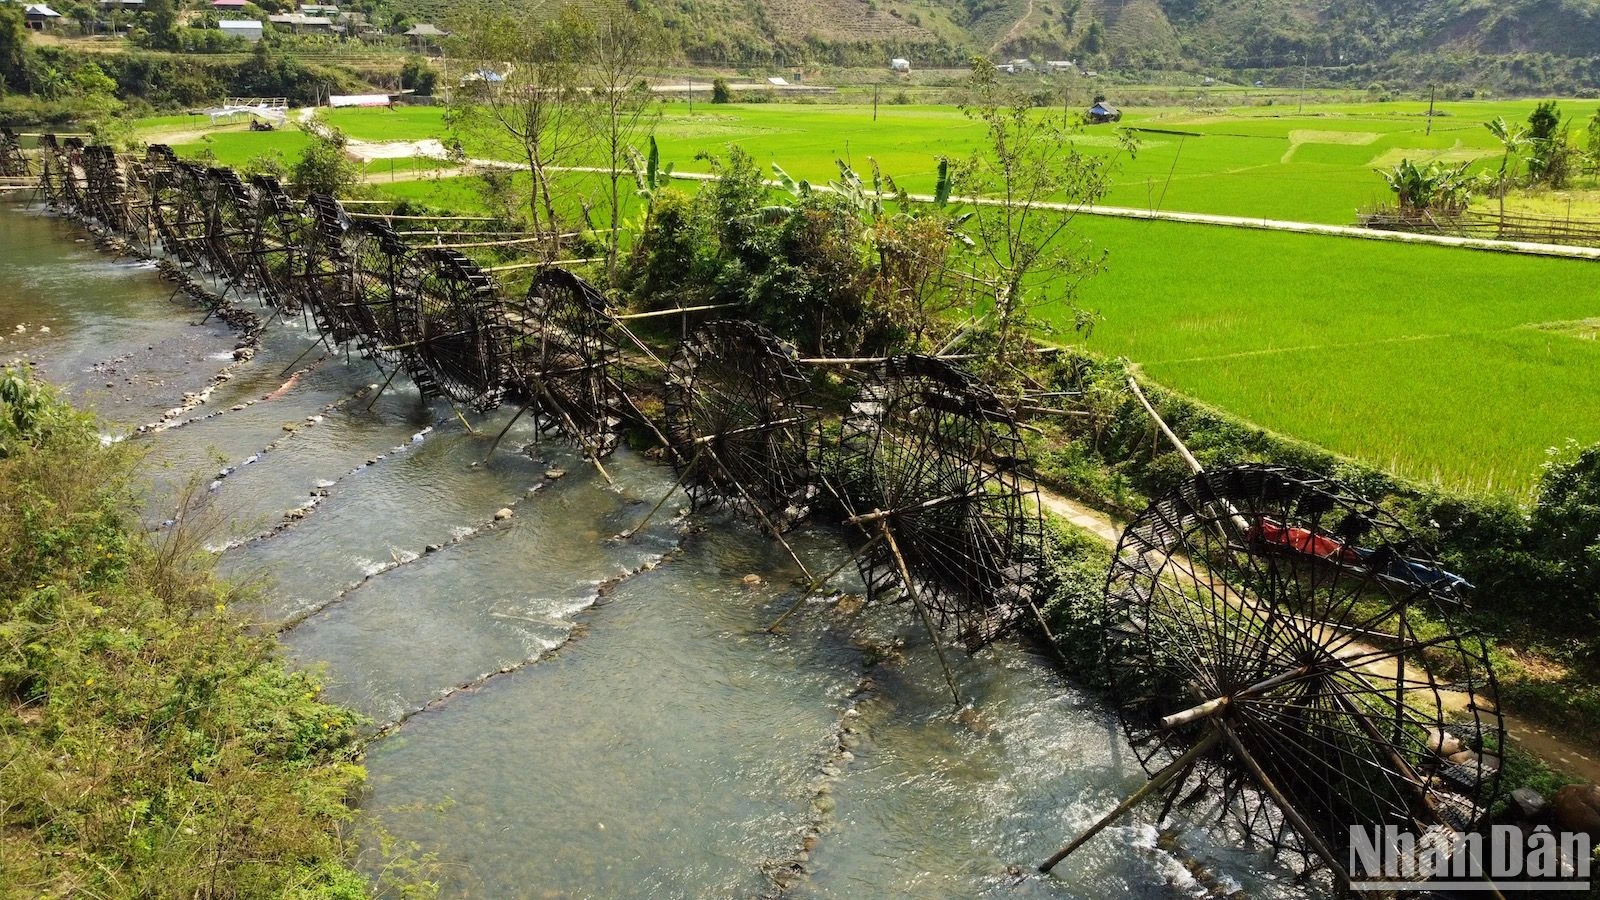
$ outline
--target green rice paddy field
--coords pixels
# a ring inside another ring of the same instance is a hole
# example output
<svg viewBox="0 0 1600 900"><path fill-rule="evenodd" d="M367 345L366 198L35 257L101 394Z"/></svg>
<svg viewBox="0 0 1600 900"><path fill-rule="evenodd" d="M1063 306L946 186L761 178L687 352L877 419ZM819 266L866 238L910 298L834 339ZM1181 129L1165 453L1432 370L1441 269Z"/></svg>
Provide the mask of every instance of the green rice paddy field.
<svg viewBox="0 0 1600 900"><path fill-rule="evenodd" d="M1514 122L1527 119L1533 101L1485 102L1439 103L1430 131L1426 103L1310 106L1299 117L1288 107L1246 107L1219 114L1169 108L1127 110L1122 126L1140 130L1141 146L1135 158L1122 157L1108 204L1338 224L1353 224L1358 208L1389 196L1374 169L1403 159L1460 161L1498 159L1499 146L1481 124L1501 114ZM735 142L765 164L776 162L797 178L825 180L836 175L835 159L849 159L865 172L868 156L911 191L931 191L938 155L962 157L974 149L983 129L952 107L880 105L876 122L870 106L767 104L715 106L697 103L691 116L683 103L664 104L655 130L663 158L686 170L704 170L693 158L701 151L719 153ZM354 138L373 141L404 140L442 135L442 110L432 106L387 110L339 110L328 120ZM1076 142L1090 152L1118 154L1118 140L1109 126L1086 128ZM1600 101L1564 101L1563 112L1586 121L1600 106ZM493 153L468 141L466 150L474 156Z"/></svg>
<svg viewBox="0 0 1600 900"><path fill-rule="evenodd" d="M1100 352L1128 357L1167 386L1278 431L1416 478L1466 490L1527 493L1549 448L1567 440L1600 441L1600 342L1583 322L1600 319L1600 267L1590 262L1187 224L1079 217L1077 230L1109 253L1107 269L1084 286L1082 302L1104 316L1087 343ZM1534 103L1441 103L1429 135L1425 104L1310 106L1298 117L1277 106L1206 114L1176 109L1129 110L1123 125L1189 134L1143 132L1144 144L1135 159L1124 158L1109 204L1348 225L1359 207L1386 195L1372 168L1401 159L1490 160L1497 147L1481 123L1497 115L1524 120ZM663 157L685 171L704 170L695 153L738 143L763 162L777 162L794 176L826 181L841 156L863 168L869 155L911 191L930 190L938 155L965 155L980 136L978 127L950 108L881 106L875 123L869 107L779 104L722 106L665 104L656 131ZM355 139L374 141L444 137L438 108L335 111L329 119ZM473 206L477 196L460 178L383 184L388 163L369 165L381 190L439 205ZM237 164L272 145L292 155L301 135L225 132L208 136L217 158ZM1089 130L1081 142L1101 152L1117 153L1111 131ZM1566 101L1564 112L1587 119L1596 102ZM489 155L468 142L469 155Z"/></svg>

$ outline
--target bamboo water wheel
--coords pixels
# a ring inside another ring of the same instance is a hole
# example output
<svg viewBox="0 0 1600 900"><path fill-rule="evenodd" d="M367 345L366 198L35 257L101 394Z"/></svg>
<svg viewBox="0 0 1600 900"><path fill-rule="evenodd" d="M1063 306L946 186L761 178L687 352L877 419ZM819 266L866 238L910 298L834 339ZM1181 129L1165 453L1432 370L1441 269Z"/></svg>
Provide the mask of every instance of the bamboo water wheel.
<svg viewBox="0 0 1600 900"><path fill-rule="evenodd" d="M119 232L128 232L131 226L126 181L118 157L110 146L92 145L85 148L82 155L86 186L85 215L109 229Z"/></svg>
<svg viewBox="0 0 1600 900"><path fill-rule="evenodd" d="M666 433L679 459L690 467L684 474L684 486L696 505L720 500L755 513L765 527L783 530L804 517L817 490L811 454L816 423L814 409L806 403L811 381L798 363L795 348L760 325L745 321L716 321L699 328L681 344L668 369L665 401Z"/></svg>
<svg viewBox="0 0 1600 900"><path fill-rule="evenodd" d="M256 195L231 168L218 167L207 170L209 200L205 247L212 270L231 283L244 287L255 287L256 269L252 263L259 227Z"/></svg>
<svg viewBox="0 0 1600 900"><path fill-rule="evenodd" d="M925 356L896 357L879 366L861 387L844 421L838 470L830 480L848 518L872 544L860 557L859 567L872 597L897 586L927 611L940 631L952 627L970 652L983 647L1032 610L1034 581L1042 555L1042 520L1036 489L1016 473L1024 452L1016 422L986 386L948 362Z"/></svg>
<svg viewBox="0 0 1600 900"><path fill-rule="evenodd" d="M424 248L406 258L396 308L397 325L408 359L406 367L425 394L435 393L484 411L498 407L503 397L511 351L508 330L500 313L493 279L471 260L453 249Z"/></svg>
<svg viewBox="0 0 1600 900"><path fill-rule="evenodd" d="M17 137L11 129L0 127L0 177L19 178L27 177L33 174L30 162L23 150Z"/></svg>
<svg viewBox="0 0 1600 900"><path fill-rule="evenodd" d="M357 220L345 231L335 256L339 286L337 300L341 314L353 332L353 339L363 354L382 363L399 364L406 361L407 351L398 347L408 341L401 295L404 284L404 273L410 249L391 227L379 221Z"/></svg>
<svg viewBox="0 0 1600 900"><path fill-rule="evenodd" d="M331 346L346 345L356 340L360 331L354 319L348 312L347 235L353 226L342 205L334 198L324 195L313 195L305 202L308 221L302 235L303 265L295 274L300 276L302 302L311 313L318 330Z"/></svg>
<svg viewBox="0 0 1600 900"><path fill-rule="evenodd" d="M60 194L60 205L72 212L82 215L87 214L87 178L82 158L85 145L81 138L69 137L54 147L53 151L59 175L58 186Z"/></svg>
<svg viewBox="0 0 1600 900"><path fill-rule="evenodd" d="M537 274L521 303L505 311L512 349L511 378L541 419L541 427L562 432L595 458L606 456L616 447L620 389L617 370L621 356L613 329L615 320L606 298L584 280L562 269L548 268Z"/></svg>
<svg viewBox="0 0 1600 900"><path fill-rule="evenodd" d="M152 218L164 249L183 264L199 268L210 262L205 246L210 215L209 181L204 167L192 162L172 159L162 159L153 175Z"/></svg>
<svg viewBox="0 0 1600 900"><path fill-rule="evenodd" d="M1163 816L1176 806L1201 808L1308 871L1324 867L1346 886L1351 825L1394 826L1417 836L1434 829L1467 830L1477 826L1497 794L1503 727L1498 715L1474 701L1495 696L1495 681L1483 643L1450 627L1467 585L1429 559L1392 515L1320 476L1282 466L1248 465L1199 474L1154 503L1128 527L1120 543L1106 585L1107 663L1119 716L1130 745L1152 779L1147 788L1164 797ZM1474 752L1444 756L1453 745L1451 734Z"/></svg>
<svg viewBox="0 0 1600 900"><path fill-rule="evenodd" d="M256 199L255 233L250 241L249 260L254 272L254 281L270 304L289 312L299 311L303 306L306 287L303 268L306 252L302 245L312 238L303 205L290 198L275 177L257 174L250 180Z"/></svg>
<svg viewBox="0 0 1600 900"><path fill-rule="evenodd" d="M39 191L42 199L48 206L59 207L67 204L67 193L71 179L70 170L64 151L54 134L46 133L39 137Z"/></svg>

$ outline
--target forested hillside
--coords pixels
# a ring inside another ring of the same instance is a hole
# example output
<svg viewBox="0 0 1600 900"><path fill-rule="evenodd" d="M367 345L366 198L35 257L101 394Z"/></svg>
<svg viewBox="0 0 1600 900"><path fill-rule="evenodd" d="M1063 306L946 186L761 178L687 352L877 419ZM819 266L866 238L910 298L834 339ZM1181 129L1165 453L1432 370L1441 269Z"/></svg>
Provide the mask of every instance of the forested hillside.
<svg viewBox="0 0 1600 900"><path fill-rule="evenodd" d="M1529 80L1556 70L1579 82L1600 77L1593 60L1600 57L1600 0L1126 0L632 0L632 5L665 24L690 62L717 64L786 65L813 63L880 65L891 55L906 55L919 65L960 65L973 54L1074 60L1102 68L1240 70L1310 67L1355 72L1421 59L1449 69L1452 61L1471 56L1473 70L1498 72L1498 79ZM448 20L452 6L442 0L392 0L393 4L420 18ZM548 6L549 0L501 0L509 6Z"/></svg>

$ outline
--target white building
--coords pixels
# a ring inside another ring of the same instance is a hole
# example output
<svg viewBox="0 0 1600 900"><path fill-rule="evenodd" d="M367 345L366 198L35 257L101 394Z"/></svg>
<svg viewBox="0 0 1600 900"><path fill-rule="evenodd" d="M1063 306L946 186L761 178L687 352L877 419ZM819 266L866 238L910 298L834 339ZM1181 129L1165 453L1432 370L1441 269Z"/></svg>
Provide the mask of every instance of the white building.
<svg viewBox="0 0 1600 900"><path fill-rule="evenodd" d="M911 70L911 64L909 60L902 58L893 58L890 62L890 67L891 71L902 73L909 73Z"/></svg>
<svg viewBox="0 0 1600 900"><path fill-rule="evenodd" d="M240 38L248 42L256 42L261 40L263 35L263 24L257 20L220 20L217 27L227 36Z"/></svg>

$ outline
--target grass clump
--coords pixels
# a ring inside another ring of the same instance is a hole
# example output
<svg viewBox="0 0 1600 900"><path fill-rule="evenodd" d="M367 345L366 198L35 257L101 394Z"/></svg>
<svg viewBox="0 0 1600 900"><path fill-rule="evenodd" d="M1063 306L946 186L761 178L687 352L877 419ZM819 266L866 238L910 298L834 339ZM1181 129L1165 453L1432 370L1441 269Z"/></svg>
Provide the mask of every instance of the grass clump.
<svg viewBox="0 0 1600 900"><path fill-rule="evenodd" d="M251 634L228 610L237 596L182 539L148 539L131 513L137 453L121 443L103 447L94 422L19 369L0 369L0 832L0 882L7 896L176 897L360 897L368 882L345 865L344 828L354 814L349 802L363 781L355 713L321 702L315 679L286 670L274 639Z"/></svg>

